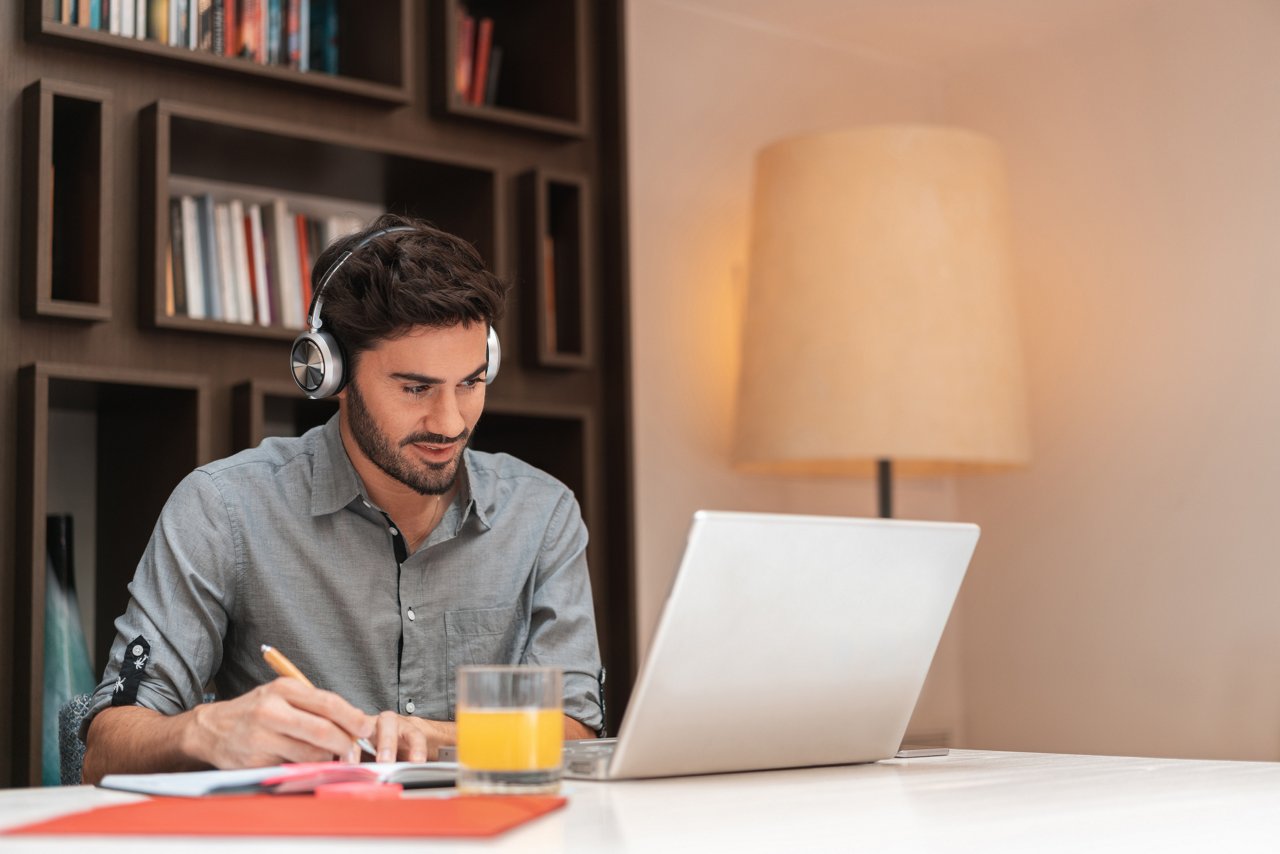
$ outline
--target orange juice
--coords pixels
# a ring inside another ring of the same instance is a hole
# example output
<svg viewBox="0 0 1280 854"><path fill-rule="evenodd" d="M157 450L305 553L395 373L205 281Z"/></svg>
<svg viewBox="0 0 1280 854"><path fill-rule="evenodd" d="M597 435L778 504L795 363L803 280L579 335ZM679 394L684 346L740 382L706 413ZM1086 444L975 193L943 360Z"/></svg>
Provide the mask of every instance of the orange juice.
<svg viewBox="0 0 1280 854"><path fill-rule="evenodd" d="M456 717L459 764L470 769L484 771L527 771L553 769L560 766L563 743L563 716L558 708L459 708Z"/></svg>

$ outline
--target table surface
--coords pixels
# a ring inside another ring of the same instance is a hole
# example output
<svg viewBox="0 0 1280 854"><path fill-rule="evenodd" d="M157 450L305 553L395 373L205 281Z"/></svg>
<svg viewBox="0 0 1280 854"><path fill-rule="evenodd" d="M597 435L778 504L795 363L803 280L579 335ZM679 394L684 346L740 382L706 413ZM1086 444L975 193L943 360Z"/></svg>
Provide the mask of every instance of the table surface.
<svg viewBox="0 0 1280 854"><path fill-rule="evenodd" d="M568 807L493 840L412 840L185 838L2 837L0 851L80 852L100 850L163 851L261 850L282 851L631 851L939 851L1280 851L1280 763L1183 760L969 751L958 750L948 756L898 760L862 765L612 783L565 782ZM101 805L131 802L142 796L83 787L0 790L0 827L10 827ZM426 789L409 796L441 796Z"/></svg>

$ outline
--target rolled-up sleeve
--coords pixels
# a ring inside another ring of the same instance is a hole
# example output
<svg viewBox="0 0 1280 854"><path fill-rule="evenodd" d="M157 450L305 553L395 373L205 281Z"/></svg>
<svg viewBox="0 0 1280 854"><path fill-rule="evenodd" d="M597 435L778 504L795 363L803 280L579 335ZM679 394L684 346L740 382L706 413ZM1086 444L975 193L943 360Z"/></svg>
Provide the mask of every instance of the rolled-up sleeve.
<svg viewBox="0 0 1280 854"><path fill-rule="evenodd" d="M181 482L167 501L129 587L130 599L125 613L115 621L116 635L103 676L80 731L82 741L94 716L111 705L137 705L170 715L195 707L221 662L228 615L232 611L243 545L226 502L208 473L197 469Z"/></svg>
<svg viewBox="0 0 1280 854"><path fill-rule="evenodd" d="M560 667L564 673L564 713L599 733L603 727L602 674L586 554L588 535L577 501L566 490L552 514L540 549L534 587L530 631L522 663Z"/></svg>

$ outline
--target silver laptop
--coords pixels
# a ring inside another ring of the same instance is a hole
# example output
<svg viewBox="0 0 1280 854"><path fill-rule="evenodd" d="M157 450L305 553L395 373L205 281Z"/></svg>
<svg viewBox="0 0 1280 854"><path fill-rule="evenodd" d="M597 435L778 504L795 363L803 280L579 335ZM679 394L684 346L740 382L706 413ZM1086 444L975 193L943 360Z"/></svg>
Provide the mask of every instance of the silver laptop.
<svg viewBox="0 0 1280 854"><path fill-rule="evenodd" d="M682 561L616 739L572 742L565 749L565 775L590 779L628 779L869 762L892 757L897 752L980 533L976 525L789 515L699 511L695 513Z"/></svg>

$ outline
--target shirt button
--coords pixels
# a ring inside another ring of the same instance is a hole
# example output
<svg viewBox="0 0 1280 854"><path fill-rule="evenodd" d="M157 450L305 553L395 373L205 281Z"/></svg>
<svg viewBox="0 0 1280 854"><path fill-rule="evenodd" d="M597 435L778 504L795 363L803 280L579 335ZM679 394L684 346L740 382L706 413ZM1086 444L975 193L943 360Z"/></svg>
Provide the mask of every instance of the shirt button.
<svg viewBox="0 0 1280 854"><path fill-rule="evenodd" d="M405 705L405 710L407 714L414 714L416 707L413 701L409 700Z"/></svg>
<svg viewBox="0 0 1280 854"><path fill-rule="evenodd" d="M399 531L395 527L391 527L389 530L390 532L393 536L397 536L399 535Z"/></svg>
<svg viewBox="0 0 1280 854"><path fill-rule="evenodd" d="M363 505L368 509L372 509L372 505L367 501L362 501Z"/></svg>
<svg viewBox="0 0 1280 854"><path fill-rule="evenodd" d="M407 610L407 616L410 621L415 621L416 617L414 610L411 608Z"/></svg>
<svg viewBox="0 0 1280 854"><path fill-rule="evenodd" d="M134 645L131 650L131 653L135 656L141 655L143 651L143 647L140 645Z"/></svg>

